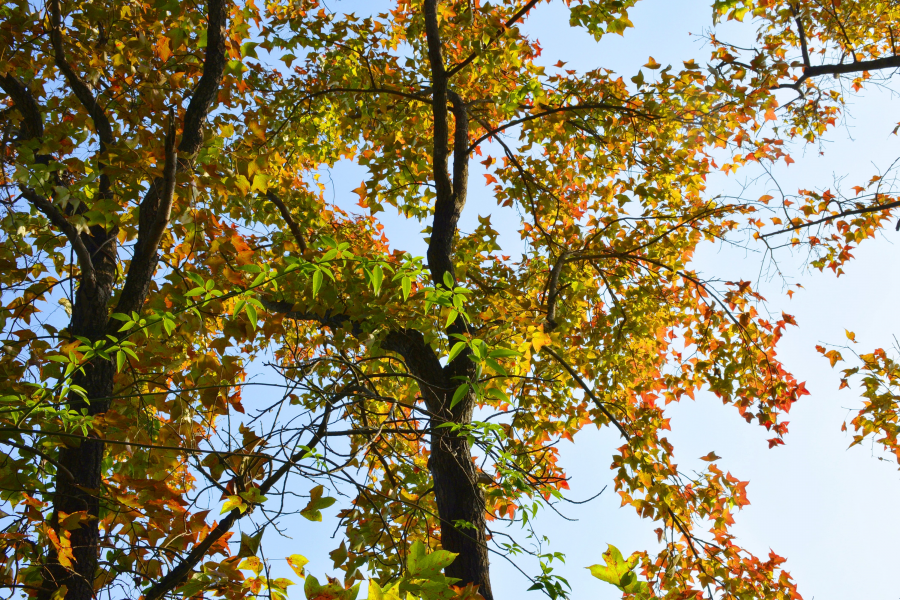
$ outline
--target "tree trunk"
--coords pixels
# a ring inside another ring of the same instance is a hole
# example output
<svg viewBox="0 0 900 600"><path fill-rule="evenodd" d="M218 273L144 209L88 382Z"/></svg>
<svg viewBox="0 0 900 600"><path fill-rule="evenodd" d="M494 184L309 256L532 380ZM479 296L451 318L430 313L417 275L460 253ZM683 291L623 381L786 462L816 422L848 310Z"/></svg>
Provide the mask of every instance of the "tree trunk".
<svg viewBox="0 0 900 600"><path fill-rule="evenodd" d="M50 547L49 558L44 570L44 590L37 596L41 600L48 598L61 586L67 586L66 600L88 600L94 597L93 584L98 566L99 552L99 521L101 502L103 442L92 440L84 440L77 444L68 445L60 448L58 460L71 474L74 480L64 472L57 473L52 515L50 525L61 541L68 532L75 562L70 569L61 565L55 548ZM109 305L116 274L116 239L99 228L93 228L90 235L81 235L86 247L93 254L96 282L92 285L82 281L76 293L69 333L73 336L82 336L94 342L105 338L107 332ZM96 358L73 375L73 383L86 390L88 400L73 392L69 394L69 408L78 411L86 409L89 415L102 414L108 410L113 389L114 366L110 361ZM61 519L67 515L86 510L87 519L82 519L77 529L67 532L60 529Z"/></svg>

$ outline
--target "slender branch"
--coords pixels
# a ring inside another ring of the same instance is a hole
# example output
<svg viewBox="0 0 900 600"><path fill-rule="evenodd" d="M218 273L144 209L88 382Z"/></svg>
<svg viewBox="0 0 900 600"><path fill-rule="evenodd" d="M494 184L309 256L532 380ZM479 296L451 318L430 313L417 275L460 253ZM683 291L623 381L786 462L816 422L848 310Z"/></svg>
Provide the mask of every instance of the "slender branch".
<svg viewBox="0 0 900 600"><path fill-rule="evenodd" d="M91 254L86 247L77 230L66 218L57 206L30 188L22 188L22 195L45 215L49 221L63 233L72 245L74 251L78 259L84 281L89 285L95 285L95 273Z"/></svg>
<svg viewBox="0 0 900 600"><path fill-rule="evenodd" d="M889 203L847 211L846 211L813 221L792 226L792 227L768 233L759 237L764 239L773 236L828 222L841 217L860 214L864 214L872 212L876 212L900 207L900 200Z"/></svg>
<svg viewBox="0 0 900 600"><path fill-rule="evenodd" d="M12 446L22 451L25 451L36 455L46 461L52 464L57 468L59 472L64 473L70 481L76 480L70 470L56 460L50 457L41 451L26 445L17 443L10 440L4 440L0 443Z"/></svg>
<svg viewBox="0 0 900 600"><path fill-rule="evenodd" d="M794 16L798 31L798 35L801 47L804 66L805 68L809 68L811 66L809 57L806 37L804 28L798 11L795 5L791 4L791 9L793 16Z"/></svg>
<svg viewBox="0 0 900 600"><path fill-rule="evenodd" d="M640 112L627 107L605 103L588 103L584 104L574 105L553 108L534 113L525 117L513 120L490 131L479 138L469 146L468 151L470 153L483 141L505 130L523 123L542 118L549 115L567 111L573 111L599 109L613 110L652 120L659 119L654 115Z"/></svg>
<svg viewBox="0 0 900 600"><path fill-rule="evenodd" d="M211 546L229 531L235 522L250 511L242 512L236 507L198 544L191 551L177 566L172 569L161 579L146 590L143 595L144 600L157 600L178 586L191 572L201 560L205 557ZM326 433L332 405L350 392L345 390L327 404L320 426L310 441L303 449L291 456L289 460L259 486L259 492L262 496L273 486L300 460L308 454L310 448L316 447Z"/></svg>
<svg viewBox="0 0 900 600"><path fill-rule="evenodd" d="M0 432L7 433L19 433L27 435L39 435L51 437L61 437L85 441L100 442L107 445L131 446L138 448L161 450L170 450L182 452L186 454L210 454L222 456L230 456L253 457L276 461L281 460L267 454L210 450L188 447L153 444L119 440L74 434L66 432L54 432L11 427L1 427ZM9 443L7 440L1 443Z"/></svg>
<svg viewBox="0 0 900 600"><path fill-rule="evenodd" d="M555 359L573 378L591 399L602 413L614 424L626 441L630 441L631 435L626 431L622 425L606 408L603 403L595 396L593 392L580 376L576 370L572 367L556 352L550 346L546 345L542 347L541 351L545 352Z"/></svg>
<svg viewBox="0 0 900 600"><path fill-rule="evenodd" d="M518 11L505 23L498 30L490 39L487 44L477 51L472 53L465 59L447 72L447 78L451 77L473 62L481 53L493 44L500 36L523 16L529 12L540 0L530 0L525 6Z"/></svg>
<svg viewBox="0 0 900 600"><path fill-rule="evenodd" d="M288 208L282 200L273 192L269 191L265 197L276 206L287 224L302 254L306 252L307 248L306 242L302 232L297 224L292 217Z"/></svg>

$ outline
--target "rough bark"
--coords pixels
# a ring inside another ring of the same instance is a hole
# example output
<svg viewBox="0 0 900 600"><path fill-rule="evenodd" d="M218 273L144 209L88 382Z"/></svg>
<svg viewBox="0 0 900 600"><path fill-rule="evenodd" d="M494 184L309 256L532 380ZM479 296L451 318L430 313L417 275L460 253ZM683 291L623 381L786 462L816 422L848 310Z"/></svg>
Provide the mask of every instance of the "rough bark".
<svg viewBox="0 0 900 600"><path fill-rule="evenodd" d="M174 145L174 116L171 116L165 141L166 159L163 176L153 181L141 205L138 240L117 307L122 312L139 311L147 297L158 261L157 250L168 223L174 192L176 170L186 170L202 143L202 126L216 98L226 63L225 37L229 2L225 0L208 0L208 44L203 74L185 115L179 158ZM94 439L86 439L60 448L50 524L59 537L61 516L84 511L85 517L78 528L69 532L74 559L71 568L61 565L54 547L48 548L39 600L49 599L61 586L66 586L65 600L87 600L94 597L94 579L97 572L100 548L99 523L104 442ZM97 342L116 330L109 327L110 306L114 295L118 262L116 233L95 225L80 234L55 204L34 190L22 188L22 195L47 217L51 225L66 235L78 258L80 270L68 333ZM110 121L91 88L66 60L59 0L51 0L48 6L51 43L54 61L69 89L90 116L100 141L98 157L100 197L110 197L112 190L111 181L105 172L105 152L115 143ZM70 408L96 416L109 410L115 369L110 361L96 358L73 375L73 383L86 391L87 399L72 392L67 399ZM0 86L10 97L23 119L18 142L28 142L44 135L40 107L27 87L10 73L0 77ZM36 156L36 162L47 163L50 156Z"/></svg>

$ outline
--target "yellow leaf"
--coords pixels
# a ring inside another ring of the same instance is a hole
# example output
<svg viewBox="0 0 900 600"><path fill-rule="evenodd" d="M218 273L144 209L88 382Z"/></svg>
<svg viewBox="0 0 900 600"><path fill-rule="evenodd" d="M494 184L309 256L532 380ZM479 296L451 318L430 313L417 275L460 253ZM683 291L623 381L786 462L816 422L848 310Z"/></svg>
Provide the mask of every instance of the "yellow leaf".
<svg viewBox="0 0 900 600"><path fill-rule="evenodd" d="M548 345L552 343L551 337L542 331L538 330L533 333L532 338L532 345L536 351L534 352L539 352L543 346Z"/></svg>
<svg viewBox="0 0 900 600"><path fill-rule="evenodd" d="M155 46L156 51L162 61L167 61L172 54L172 53L169 47L169 39L166 37L159 37Z"/></svg>
<svg viewBox="0 0 900 600"><path fill-rule="evenodd" d="M850 341L855 342L855 333L845 329L845 332L846 336Z"/></svg>
<svg viewBox="0 0 900 600"><path fill-rule="evenodd" d="M650 58L649 56L649 62L645 65L643 65L647 68L652 69L659 69L661 65L651 56Z"/></svg>
<svg viewBox="0 0 900 600"><path fill-rule="evenodd" d="M309 562L308 559L301 555L297 554L294 554L286 558L288 564L292 569L299 577L304 578L305 574L304 566Z"/></svg>

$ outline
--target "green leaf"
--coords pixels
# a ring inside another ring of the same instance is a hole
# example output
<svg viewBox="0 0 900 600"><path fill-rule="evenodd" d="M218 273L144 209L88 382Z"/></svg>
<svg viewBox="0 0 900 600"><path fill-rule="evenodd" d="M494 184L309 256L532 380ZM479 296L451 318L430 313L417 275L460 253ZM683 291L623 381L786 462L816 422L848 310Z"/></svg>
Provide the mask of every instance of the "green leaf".
<svg viewBox="0 0 900 600"><path fill-rule="evenodd" d="M330 497L323 497L324 486L320 485L313 488L310 492L311 499L305 508L299 513L310 521L322 521L321 509L327 508L335 503L337 499Z"/></svg>
<svg viewBox="0 0 900 600"><path fill-rule="evenodd" d="M411 280L409 276L404 276L401 281L403 296L404 300L407 300L410 294L411 290Z"/></svg>
<svg viewBox="0 0 900 600"><path fill-rule="evenodd" d="M185 297L193 297L205 294L207 290L203 287L197 287L185 293Z"/></svg>
<svg viewBox="0 0 900 600"><path fill-rule="evenodd" d="M255 330L257 326L258 316L256 309L252 303L247 303L245 309L250 323L254 330Z"/></svg>
<svg viewBox="0 0 900 600"><path fill-rule="evenodd" d="M240 557L246 557L255 556L258 552L264 530L260 530L256 535L252 536L245 533L241 533L241 540L238 555Z"/></svg>
<svg viewBox="0 0 900 600"><path fill-rule="evenodd" d="M372 284L375 294L378 295L380 291L384 277L383 269L382 269L381 265L377 265L373 270L372 275Z"/></svg>
<svg viewBox="0 0 900 600"><path fill-rule="evenodd" d="M452 362L468 345L464 342L461 341L454 344L448 356L448 362Z"/></svg>
<svg viewBox="0 0 900 600"><path fill-rule="evenodd" d="M424 544L419 540L413 542L407 562L407 568L410 576L417 578L433 580L437 577L442 575L441 571L452 563L458 554L444 550L438 550L427 554Z"/></svg>
<svg viewBox="0 0 900 600"><path fill-rule="evenodd" d="M120 350L116 353L117 372L122 372L126 359L126 355L124 351Z"/></svg>
<svg viewBox="0 0 900 600"><path fill-rule="evenodd" d="M249 288L254 288L261 284L266 278L266 273L263 271L258 274L250 284Z"/></svg>
<svg viewBox="0 0 900 600"><path fill-rule="evenodd" d="M649 587L647 583L639 581L633 570L637 565L637 558L626 560L618 549L612 545L608 545L608 549L603 555L606 565L599 564L588 567L592 575L602 580L618 587L624 592L643 597L649 596Z"/></svg>
<svg viewBox="0 0 900 600"><path fill-rule="evenodd" d="M317 270L313 273L312 282L312 289L313 297L316 297L318 293L321 288L323 281L323 275L321 270Z"/></svg>
<svg viewBox="0 0 900 600"><path fill-rule="evenodd" d="M458 311L454 309L451 309L448 314L447 320L445 324L445 329L449 327L456 319L459 315Z"/></svg>
<svg viewBox="0 0 900 600"><path fill-rule="evenodd" d="M451 410L463 399L468 391L469 387L469 383L463 383L456 389L452 398L450 406Z"/></svg>

